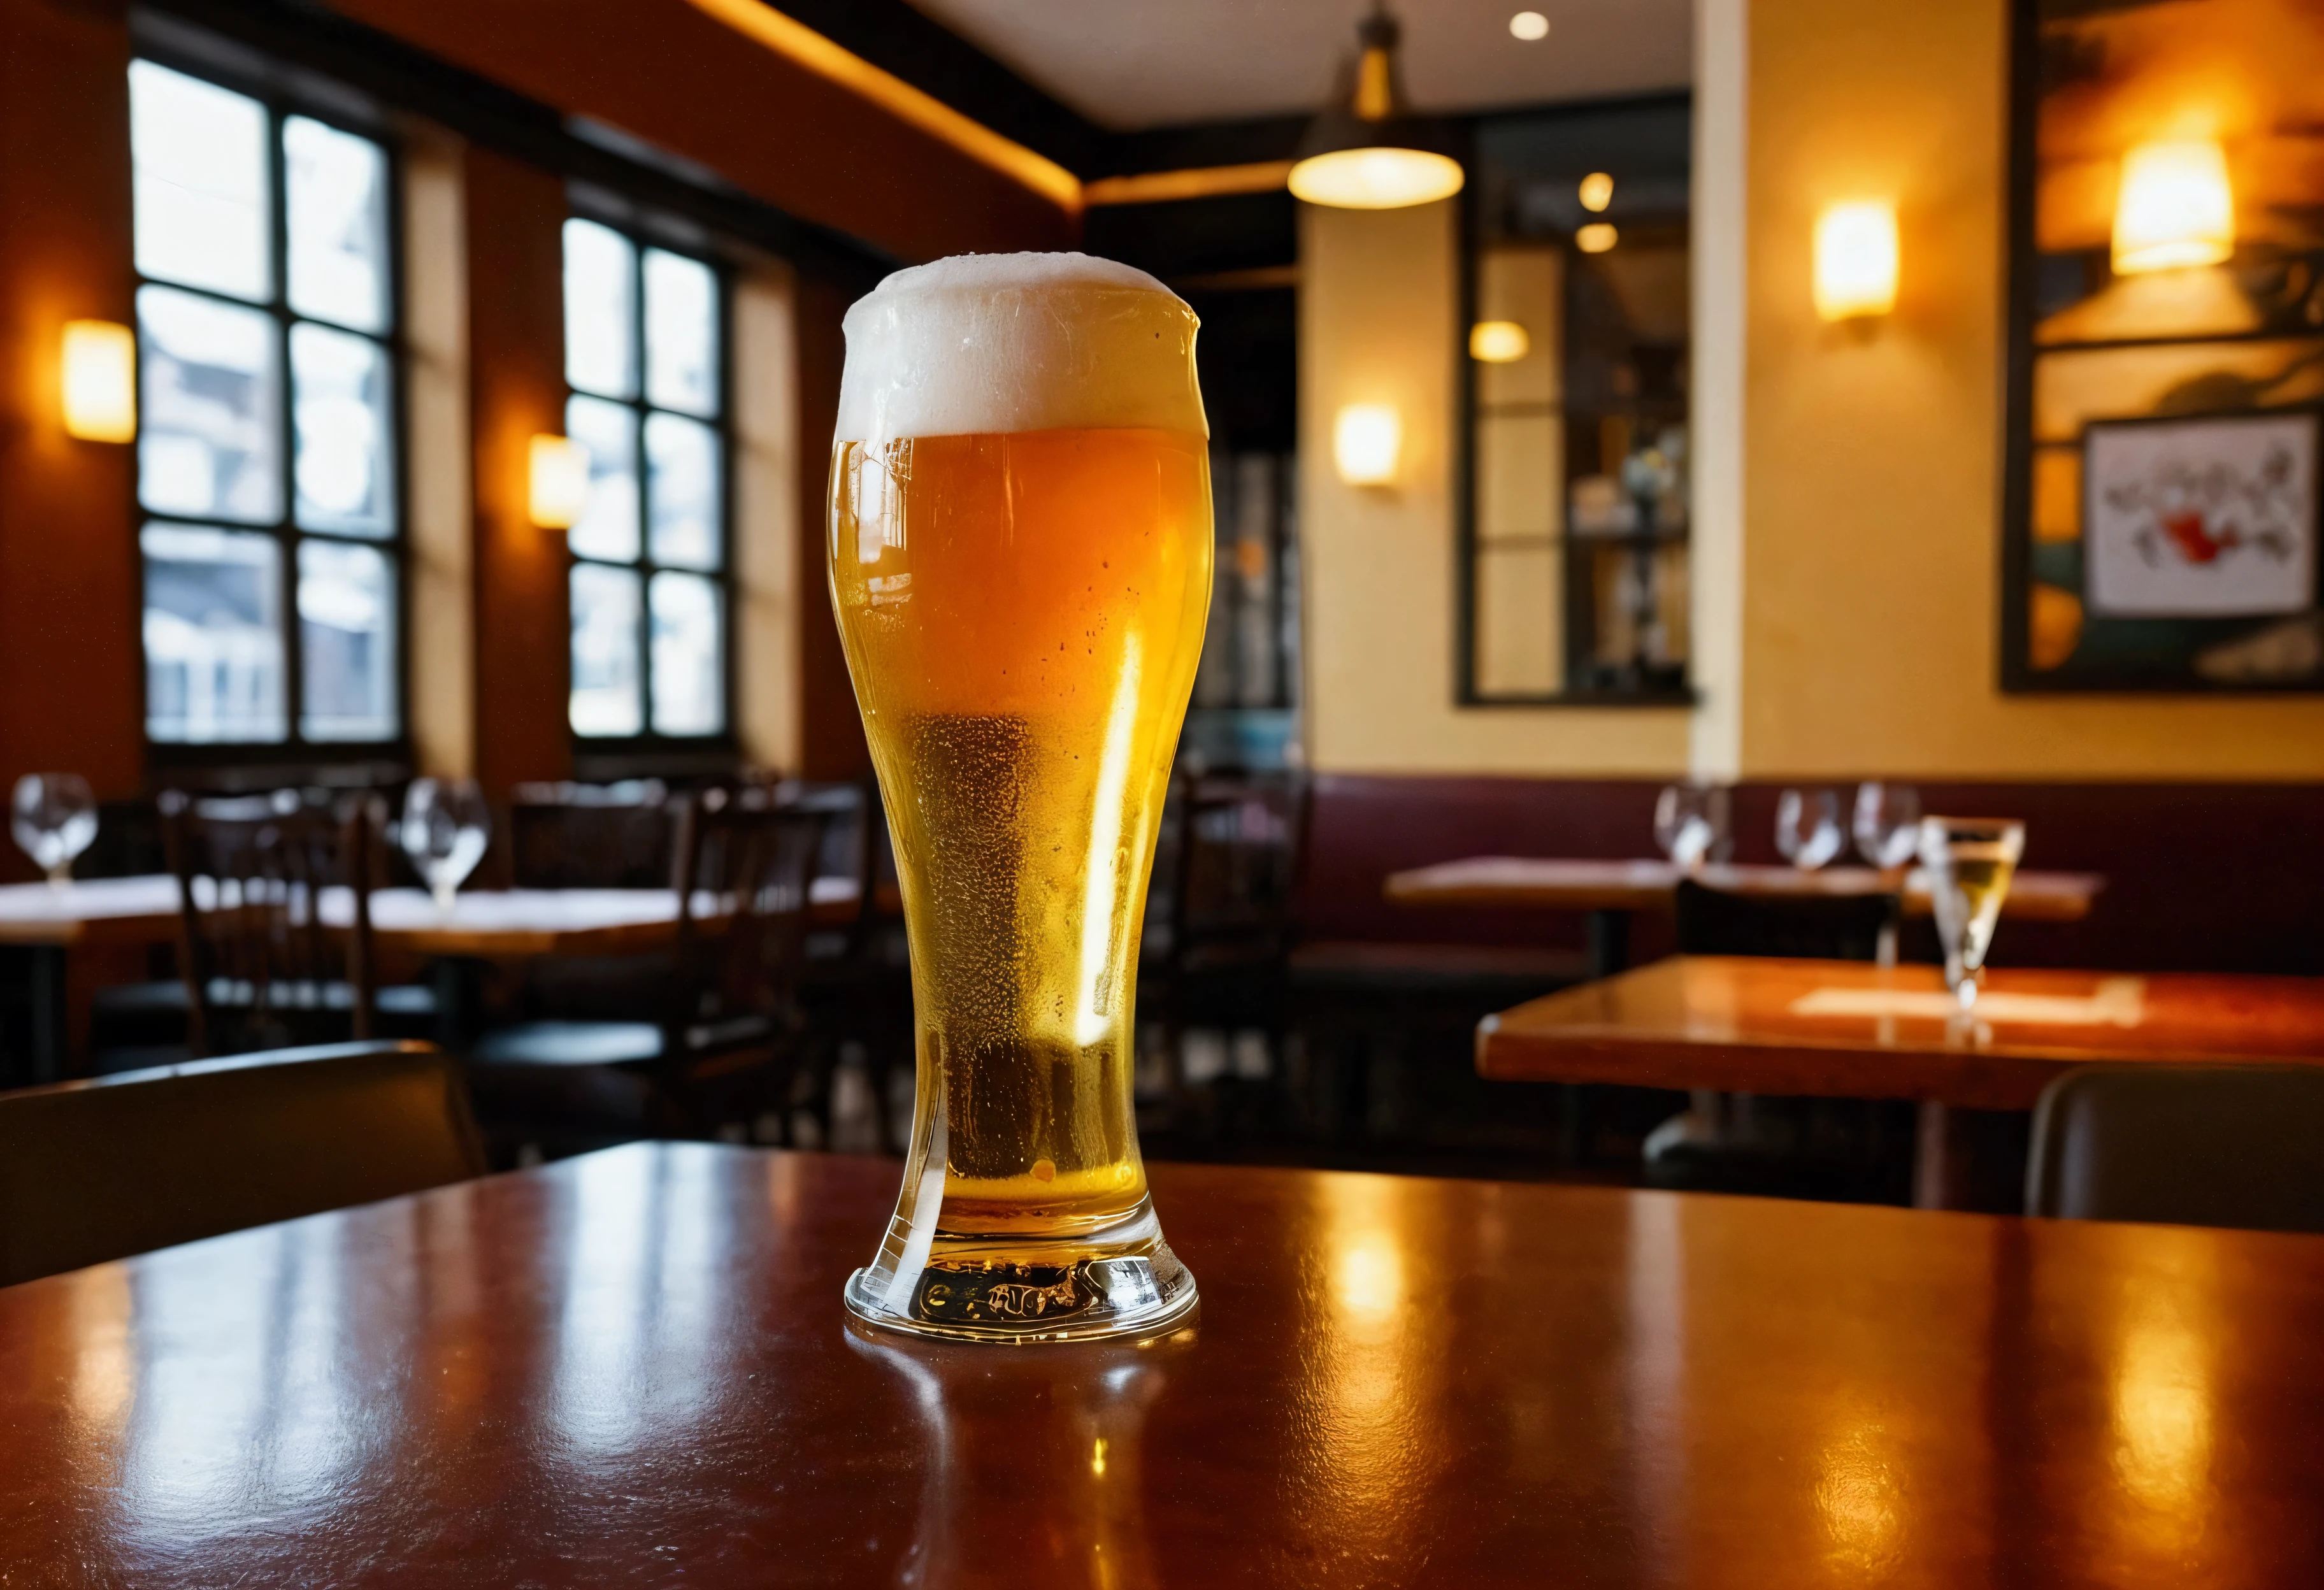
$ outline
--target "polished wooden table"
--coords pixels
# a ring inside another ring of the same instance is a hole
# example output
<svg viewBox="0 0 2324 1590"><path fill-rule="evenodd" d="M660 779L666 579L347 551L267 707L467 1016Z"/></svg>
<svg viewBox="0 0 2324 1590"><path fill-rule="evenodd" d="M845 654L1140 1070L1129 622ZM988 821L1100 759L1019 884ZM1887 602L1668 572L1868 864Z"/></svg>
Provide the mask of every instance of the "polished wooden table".
<svg viewBox="0 0 2324 1590"><path fill-rule="evenodd" d="M1911 965L1885 969L1855 962L1676 956L1488 1016L1477 1032L1477 1070L1488 1079L1627 1083L1649 1087L1923 1100L1987 1109L2030 1109L2049 1080L2079 1063L2148 1059L2273 1059L2324 1061L2324 979L2193 974L2131 975L1997 969L1988 971L1973 1023L1960 1023L1938 968Z"/></svg>
<svg viewBox="0 0 2324 1590"><path fill-rule="evenodd" d="M843 1329L838 1288L876 1243L897 1187L895 1162L645 1144L0 1290L0 1572L26 1585L1090 1585L1416 1586L2307 1585L2324 1581L2324 1239L1554 1187L1229 1168L1156 1167L1162 1219L1204 1291L1196 1327L1148 1347L964 1350L865 1342Z"/></svg>

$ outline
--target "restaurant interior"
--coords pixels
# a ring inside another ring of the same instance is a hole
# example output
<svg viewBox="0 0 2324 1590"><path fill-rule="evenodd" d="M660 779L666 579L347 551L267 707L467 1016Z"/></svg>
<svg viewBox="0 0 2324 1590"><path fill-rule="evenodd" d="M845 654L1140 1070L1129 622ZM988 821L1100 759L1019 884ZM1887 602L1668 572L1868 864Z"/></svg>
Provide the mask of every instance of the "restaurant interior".
<svg viewBox="0 0 2324 1590"><path fill-rule="evenodd" d="M2324 1577L2324 9L2281 0L0 0L0 1579L42 1585L2315 1585Z"/></svg>

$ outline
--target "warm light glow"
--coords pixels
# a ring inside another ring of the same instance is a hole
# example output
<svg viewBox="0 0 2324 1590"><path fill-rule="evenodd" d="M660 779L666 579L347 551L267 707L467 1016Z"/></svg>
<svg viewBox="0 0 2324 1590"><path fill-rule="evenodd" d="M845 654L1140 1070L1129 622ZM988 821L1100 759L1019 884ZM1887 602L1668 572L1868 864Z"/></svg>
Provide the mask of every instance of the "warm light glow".
<svg viewBox="0 0 2324 1590"><path fill-rule="evenodd" d="M1608 208L1613 197L1615 183L1610 174L1600 171L1588 174L1579 185L1578 193L1579 201L1585 209L1593 213L1602 213Z"/></svg>
<svg viewBox="0 0 2324 1590"><path fill-rule="evenodd" d="M2232 191L2223 149L2217 142L2190 140L2151 142L2135 147L2124 157L2112 235L2112 270L2122 274L2209 265L2227 260L2235 249L2235 230Z"/></svg>
<svg viewBox="0 0 2324 1590"><path fill-rule="evenodd" d="M1899 253L1895 212L1892 202L1870 199L1830 205L1819 216L1815 227L1813 254L1813 298L1817 314L1826 321L1886 315L1894 309L1897 289Z"/></svg>
<svg viewBox="0 0 2324 1590"><path fill-rule="evenodd" d="M540 528L569 529L585 513L589 492L591 462L587 447L565 437L542 434L530 438L529 506L530 521Z"/></svg>
<svg viewBox="0 0 2324 1590"><path fill-rule="evenodd" d="M1388 209L1433 202L1460 192L1465 178L1461 164L1446 156L1420 150L1383 146L1332 152L1301 160L1291 170L1287 184L1295 196L1309 203L1353 209Z"/></svg>
<svg viewBox="0 0 2324 1590"><path fill-rule="evenodd" d="M1353 485L1387 485L1397 478L1401 443L1401 419L1397 409L1383 405L1359 404L1342 408L1336 416L1333 436L1333 455L1338 473L1344 483Z"/></svg>
<svg viewBox="0 0 2324 1590"><path fill-rule="evenodd" d="M1548 19L1539 12L1527 10L1516 13L1509 20L1508 28L1513 37L1524 41L1537 41L1546 37L1550 30Z"/></svg>
<svg viewBox="0 0 2324 1590"><path fill-rule="evenodd" d="M1582 253L1594 254L1609 252L1616 245L1618 236L1617 228L1611 224L1600 222L1583 225L1575 234L1575 244Z"/></svg>
<svg viewBox="0 0 2324 1590"><path fill-rule="evenodd" d="M1524 359L1530 351L1530 338L1525 327L1517 322L1505 320L1480 321L1473 326L1469 338L1469 349L1471 358L1480 362L1499 363L1512 363Z"/></svg>
<svg viewBox="0 0 2324 1590"><path fill-rule="evenodd" d="M136 350L134 335L127 326L97 320L72 320L64 325L61 347L63 425L69 435L86 440L117 443L133 442L137 432Z"/></svg>

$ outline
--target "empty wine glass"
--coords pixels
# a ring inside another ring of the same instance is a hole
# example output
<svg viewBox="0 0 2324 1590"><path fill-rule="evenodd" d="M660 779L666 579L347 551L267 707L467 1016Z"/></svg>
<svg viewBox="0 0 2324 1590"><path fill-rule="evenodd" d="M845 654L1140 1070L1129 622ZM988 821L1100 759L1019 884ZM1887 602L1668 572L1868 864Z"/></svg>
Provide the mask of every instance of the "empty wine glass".
<svg viewBox="0 0 2324 1590"><path fill-rule="evenodd" d="M82 777L66 772L23 775L14 786L12 803L12 833L17 844L46 874L50 885L60 889L69 887L71 861L90 846L98 832L97 809L90 786Z"/></svg>
<svg viewBox="0 0 2324 1590"><path fill-rule="evenodd" d="M1808 792L1786 788L1779 796L1775 836L1777 849L1787 860L1804 872L1819 869L1839 855L1845 843L1837 794L1829 789Z"/></svg>
<svg viewBox="0 0 2324 1590"><path fill-rule="evenodd" d="M1690 871L1723 858L1729 844L1729 799L1725 787L1689 783L1669 786L1660 792L1655 807L1655 828L1656 841L1674 863Z"/></svg>
<svg viewBox="0 0 2324 1590"><path fill-rule="evenodd" d="M1932 817L1923 818L1919 830L1919 858L1932 873L1932 909L1943 953L1946 981L1965 1016L1976 1004L1979 979L1997 919L2024 848L2024 823L2012 820Z"/></svg>
<svg viewBox="0 0 2324 1590"><path fill-rule="evenodd" d="M459 886L475 868L485 849L490 831L489 810L479 786L471 779L446 780L420 777L413 781L408 791L398 836L403 849L429 887L439 913L450 914Z"/></svg>
<svg viewBox="0 0 2324 1590"><path fill-rule="evenodd" d="M1920 803L1916 792L1909 786L1868 781L1859 786L1853 808L1852 825L1857 850L1869 864L1885 871L1894 871L1908 865L1919 843Z"/></svg>

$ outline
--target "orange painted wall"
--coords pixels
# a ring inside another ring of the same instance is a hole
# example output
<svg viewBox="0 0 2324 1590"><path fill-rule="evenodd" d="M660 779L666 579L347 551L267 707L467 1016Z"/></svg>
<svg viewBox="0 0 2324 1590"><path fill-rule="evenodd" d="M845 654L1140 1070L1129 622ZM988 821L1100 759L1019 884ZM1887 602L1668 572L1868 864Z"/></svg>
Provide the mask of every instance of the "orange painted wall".
<svg viewBox="0 0 2324 1590"><path fill-rule="evenodd" d="M707 16L683 0L334 0L335 9L567 113L593 117L710 168L765 201L918 261L950 253L1070 247L1078 232L1076 219L1032 191Z"/></svg>
<svg viewBox="0 0 2324 1590"><path fill-rule="evenodd" d="M559 179L485 151L469 150L466 185L472 423L474 434L476 776L493 799L504 799L514 782L569 777L573 759L567 720L569 634L567 548L562 534L533 527L529 519L529 447L532 435L563 433L566 398L561 290L562 225L568 209Z"/></svg>
<svg viewBox="0 0 2324 1590"><path fill-rule="evenodd" d="M126 23L102 5L0 1L0 794L26 770L76 770L88 777L101 798L134 795L143 773L143 709L132 447L73 440L62 431L59 381L61 326L69 317L132 318ZM0 868L12 877L28 870L13 846L0 842Z"/></svg>
<svg viewBox="0 0 2324 1590"><path fill-rule="evenodd" d="M2006 0L1754 0L1750 3L1741 767L1756 778L1886 773L1918 777L2222 780L2324 778L2324 698L2004 695L1997 685L2006 246ZM1868 330L1823 326L1810 303L1811 238L1817 208L1837 198L1884 195L1898 202L1902 267L1897 312Z"/></svg>

